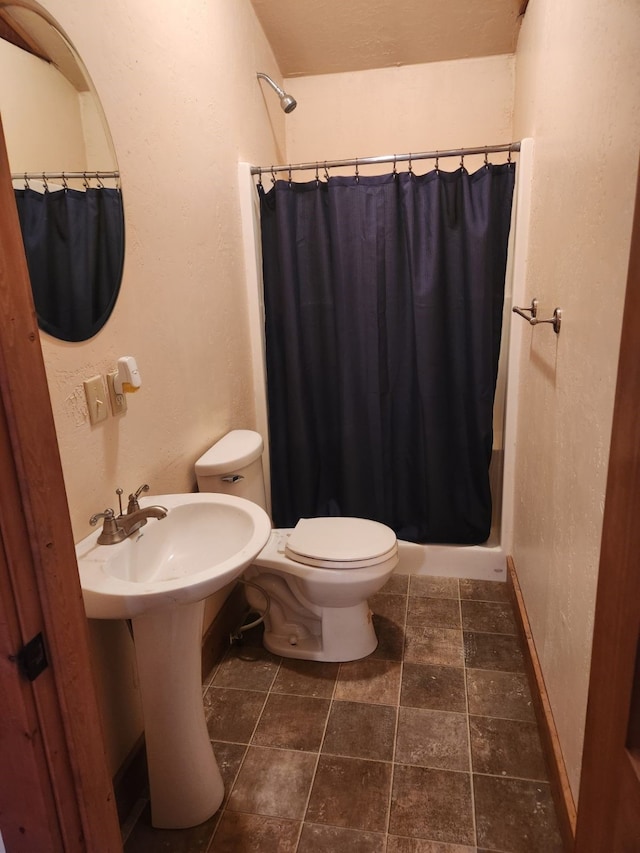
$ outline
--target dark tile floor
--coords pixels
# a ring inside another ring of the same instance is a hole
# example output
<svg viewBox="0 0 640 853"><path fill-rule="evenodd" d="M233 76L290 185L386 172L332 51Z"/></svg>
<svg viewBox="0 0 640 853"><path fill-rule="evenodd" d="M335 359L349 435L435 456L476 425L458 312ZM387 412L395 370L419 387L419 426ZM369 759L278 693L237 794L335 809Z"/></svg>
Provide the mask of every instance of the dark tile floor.
<svg viewBox="0 0 640 853"><path fill-rule="evenodd" d="M504 583L395 575L370 603L379 640L377 651L364 660L340 664L285 660L264 651L257 635L231 650L205 681L204 696L210 734L225 782L226 798L219 812L205 824L183 831L152 830L147 806L127 834L125 853L192 853L455 853L556 853L562 850L513 616Z"/></svg>

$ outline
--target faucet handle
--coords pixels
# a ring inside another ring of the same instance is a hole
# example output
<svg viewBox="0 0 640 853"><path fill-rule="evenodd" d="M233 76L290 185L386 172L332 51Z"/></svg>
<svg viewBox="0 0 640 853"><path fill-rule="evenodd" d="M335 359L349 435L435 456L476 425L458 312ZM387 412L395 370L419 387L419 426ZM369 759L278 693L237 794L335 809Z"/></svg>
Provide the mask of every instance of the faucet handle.
<svg viewBox="0 0 640 853"><path fill-rule="evenodd" d="M102 517L106 523L115 519L115 514L113 508L107 508L103 512L95 514L89 519L90 526L95 526Z"/></svg>
<svg viewBox="0 0 640 853"><path fill-rule="evenodd" d="M114 510L108 507L104 512L98 513L94 515L89 519L89 523L94 527L102 517L104 520L103 528L97 540L97 544L113 544L122 540L127 537L123 530L117 523Z"/></svg>
<svg viewBox="0 0 640 853"><path fill-rule="evenodd" d="M129 495L129 500L127 508L127 514L134 512L140 509L138 498L142 492L148 492L150 488L148 484L142 484L136 491L136 492Z"/></svg>

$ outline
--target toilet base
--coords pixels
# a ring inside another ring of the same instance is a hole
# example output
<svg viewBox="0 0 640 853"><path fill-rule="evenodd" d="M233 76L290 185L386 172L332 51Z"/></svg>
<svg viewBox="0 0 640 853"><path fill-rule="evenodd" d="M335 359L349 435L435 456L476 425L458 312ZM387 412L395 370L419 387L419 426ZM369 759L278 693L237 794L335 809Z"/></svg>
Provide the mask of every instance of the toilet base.
<svg viewBox="0 0 640 853"><path fill-rule="evenodd" d="M321 636L310 634L303 626L298 633L294 624L288 623L285 633L276 633L268 617L265 621L264 646L272 653L289 658L330 662L343 662L357 660L367 656L375 650L378 644L369 607L367 600L351 607L337 608L322 608L321 629Z"/></svg>

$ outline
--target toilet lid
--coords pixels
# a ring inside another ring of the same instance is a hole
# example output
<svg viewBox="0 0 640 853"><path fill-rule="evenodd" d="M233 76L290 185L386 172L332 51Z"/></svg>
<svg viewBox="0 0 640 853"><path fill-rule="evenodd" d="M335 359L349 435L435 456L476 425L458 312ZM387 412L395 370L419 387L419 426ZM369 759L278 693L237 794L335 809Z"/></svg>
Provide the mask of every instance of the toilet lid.
<svg viewBox="0 0 640 853"><path fill-rule="evenodd" d="M318 518L300 519L288 538L285 547L285 555L296 562L326 568L359 568L377 564L393 556L397 551L397 540L394 531L381 523L367 519L344 517L322 517Z"/></svg>

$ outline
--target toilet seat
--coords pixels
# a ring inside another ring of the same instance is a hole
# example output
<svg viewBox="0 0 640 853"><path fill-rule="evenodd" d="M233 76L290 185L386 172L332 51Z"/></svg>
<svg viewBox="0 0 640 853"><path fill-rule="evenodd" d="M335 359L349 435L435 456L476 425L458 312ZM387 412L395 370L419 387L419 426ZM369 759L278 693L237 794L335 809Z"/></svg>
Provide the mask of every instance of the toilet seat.
<svg viewBox="0 0 640 853"><path fill-rule="evenodd" d="M326 569L351 569L364 568L377 565L395 556L397 552L397 540L394 532L383 524L367 519L347 517L302 518L287 538L285 546L285 556L296 563Z"/></svg>

